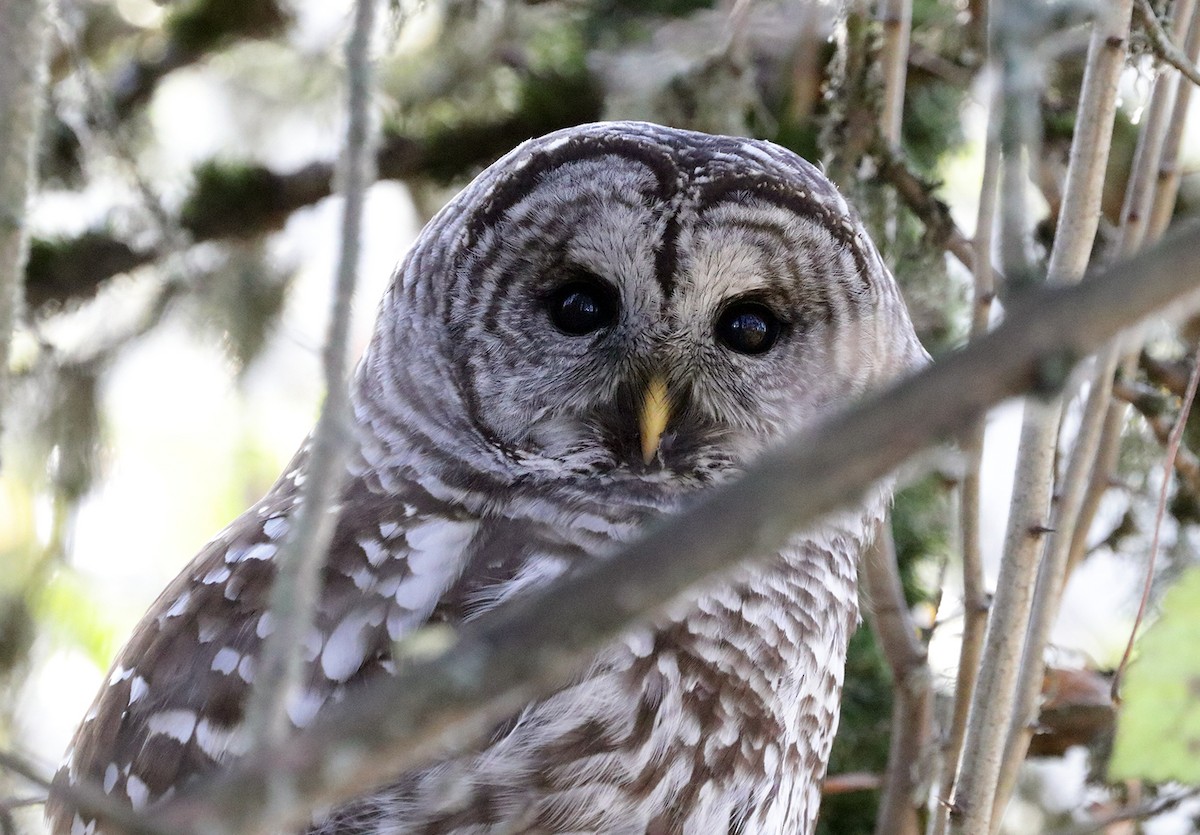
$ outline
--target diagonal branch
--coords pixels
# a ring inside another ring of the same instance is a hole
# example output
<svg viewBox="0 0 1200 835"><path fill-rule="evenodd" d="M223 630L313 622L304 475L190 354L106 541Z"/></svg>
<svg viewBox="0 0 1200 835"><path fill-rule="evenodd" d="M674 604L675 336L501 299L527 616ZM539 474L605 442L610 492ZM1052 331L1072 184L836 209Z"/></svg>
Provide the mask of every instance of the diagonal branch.
<svg viewBox="0 0 1200 835"><path fill-rule="evenodd" d="M279 748L249 756L157 808L157 821L175 831L258 833L304 822L315 808L344 800L448 750L461 750L476 743L521 706L562 686L605 643L695 586L735 567L748 553L774 552L791 532L859 499L914 452L967 431L993 404L1028 391L1044 393L1063 385L1068 367L1122 331L1173 302L1184 300L1188 310L1200 305L1195 276L1200 227L1193 225L1143 257L1076 286L1033 291L1013 304L1009 318L994 331L923 372L784 445L753 467L744 479L715 490L690 511L668 520L613 558L461 629L442 655L413 663L399 675L364 687ZM267 818L261 800L268 784L288 785L296 802Z"/></svg>
<svg viewBox="0 0 1200 835"><path fill-rule="evenodd" d="M968 269L973 269L975 254L971 241L965 236L954 221L948 205L933 195L933 186L925 181L909 167L901 153L880 141L873 150L879 163L879 176L893 187L901 198L925 226L930 239L936 245L951 253Z"/></svg>
<svg viewBox="0 0 1200 835"><path fill-rule="evenodd" d="M1177 45L1162 25L1150 4L1149 0L1135 0L1134 11L1143 23L1143 30L1160 58L1173 67L1194 84L1200 85L1200 70L1187 53Z"/></svg>

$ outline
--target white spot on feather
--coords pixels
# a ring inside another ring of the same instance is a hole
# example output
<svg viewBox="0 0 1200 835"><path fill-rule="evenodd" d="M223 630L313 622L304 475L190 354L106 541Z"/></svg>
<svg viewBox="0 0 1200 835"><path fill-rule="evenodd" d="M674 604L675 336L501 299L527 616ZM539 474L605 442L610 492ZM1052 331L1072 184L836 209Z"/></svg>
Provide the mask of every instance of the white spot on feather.
<svg viewBox="0 0 1200 835"><path fill-rule="evenodd" d="M227 566L222 565L209 571L200 581L206 585L223 582L228 579L231 573Z"/></svg>
<svg viewBox="0 0 1200 835"><path fill-rule="evenodd" d="M211 663L211 669L226 675L232 673L236 668L241 658L241 654L230 647L224 647L216 653Z"/></svg>
<svg viewBox="0 0 1200 835"><path fill-rule="evenodd" d="M214 617L201 615L198 621L197 631L198 635L198 639L200 643L210 643L222 630L223 622Z"/></svg>
<svg viewBox="0 0 1200 835"><path fill-rule="evenodd" d="M116 763L110 763L106 768L103 780L103 789L104 793L109 794L112 792L120 773Z"/></svg>
<svg viewBox="0 0 1200 835"><path fill-rule="evenodd" d="M140 675L134 677L131 683L129 698L129 706L137 701L149 691L148 681Z"/></svg>
<svg viewBox="0 0 1200 835"><path fill-rule="evenodd" d="M352 581L359 590L366 590L373 585L375 578L375 574L367 568L359 568L348 575Z"/></svg>
<svg viewBox="0 0 1200 835"><path fill-rule="evenodd" d="M254 679L254 658L248 655L244 655L238 664L237 669L238 675L248 684L252 684Z"/></svg>
<svg viewBox="0 0 1200 835"><path fill-rule="evenodd" d="M256 624L256 634L260 639L264 639L270 635L273 631L273 624L270 611L262 613L259 618Z"/></svg>
<svg viewBox="0 0 1200 835"><path fill-rule="evenodd" d="M145 783L137 777L133 775L129 775L126 782L126 791L133 809L137 810L145 807L149 798L149 790Z"/></svg>
<svg viewBox="0 0 1200 835"><path fill-rule="evenodd" d="M193 711L178 709L159 712L151 716L147 722L147 728L151 734L161 734L185 743L190 739L195 728L197 717Z"/></svg>
<svg viewBox="0 0 1200 835"><path fill-rule="evenodd" d="M368 611L351 613L342 620L329 636L321 653L322 670L329 679L340 682L345 681L359 669L364 661L369 633L369 627L378 625L384 619L382 606Z"/></svg>
<svg viewBox="0 0 1200 835"><path fill-rule="evenodd" d="M283 537L287 531L289 526L287 517L273 517L264 521L262 527L265 534L272 540L277 540Z"/></svg>
<svg viewBox="0 0 1200 835"><path fill-rule="evenodd" d="M322 705L324 700L320 693L311 690L296 694L294 698L289 701L287 707L287 713L292 723L298 728L304 728L310 723Z"/></svg>
<svg viewBox="0 0 1200 835"><path fill-rule="evenodd" d="M246 550L241 559L242 561L257 560L268 560L275 556L278 550L277 546L271 543L257 543Z"/></svg>
<svg viewBox="0 0 1200 835"><path fill-rule="evenodd" d="M227 755L237 756L245 752L248 746L247 736L237 728L226 728L214 726L209 720L203 719L197 725L195 731L195 740L200 750L213 759L219 761Z"/></svg>
<svg viewBox="0 0 1200 835"><path fill-rule="evenodd" d="M113 669L108 681L110 687L118 683L126 680L132 676L134 671L119 665Z"/></svg>
<svg viewBox="0 0 1200 835"><path fill-rule="evenodd" d="M411 549L408 559L409 568L416 574L434 570L448 563L455 563L478 529L478 523L473 521L456 522L438 519L424 522L407 531L405 537Z"/></svg>
<svg viewBox="0 0 1200 835"><path fill-rule="evenodd" d="M71 835L93 835L97 823L94 819L90 821L85 825L80 815L76 813L73 817L71 829Z"/></svg>
<svg viewBox="0 0 1200 835"><path fill-rule="evenodd" d="M389 556L389 551L379 541L372 538L359 538L358 543L371 566L378 566Z"/></svg>

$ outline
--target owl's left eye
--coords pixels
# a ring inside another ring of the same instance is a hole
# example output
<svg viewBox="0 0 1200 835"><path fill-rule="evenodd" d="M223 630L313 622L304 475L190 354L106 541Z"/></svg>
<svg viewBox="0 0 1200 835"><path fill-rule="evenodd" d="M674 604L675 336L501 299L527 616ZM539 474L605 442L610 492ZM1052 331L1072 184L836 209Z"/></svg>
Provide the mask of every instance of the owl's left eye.
<svg viewBox="0 0 1200 835"><path fill-rule="evenodd" d="M551 294L547 301L547 310L552 323L563 333L573 336L582 336L612 324L616 320L618 304L613 289L601 279L594 277L572 279L562 285Z"/></svg>
<svg viewBox="0 0 1200 835"><path fill-rule="evenodd" d="M766 305L752 301L736 301L723 308L716 321L714 331L719 341L728 348L742 354L753 355L765 353L773 346L780 332L781 324L777 316Z"/></svg>

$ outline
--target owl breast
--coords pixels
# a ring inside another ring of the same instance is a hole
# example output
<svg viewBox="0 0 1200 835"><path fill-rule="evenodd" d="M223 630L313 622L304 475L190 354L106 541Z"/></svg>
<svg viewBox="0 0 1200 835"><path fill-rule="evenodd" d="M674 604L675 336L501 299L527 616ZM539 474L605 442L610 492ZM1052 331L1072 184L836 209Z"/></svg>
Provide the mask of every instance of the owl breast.
<svg viewBox="0 0 1200 835"><path fill-rule="evenodd" d="M812 831L819 805L821 781L836 728L846 646L857 617L856 560L882 513L882 499L867 508L829 521L813 536L798 535L778 554L674 606L659 621L632 631L601 653L572 685L529 707L495 730L485 748L435 763L341 809L312 830L320 835L350 831L386 833L662 833L802 833ZM565 570L582 545L542 538L529 520L483 520L478 544L494 546L513 536L540 544L521 563L541 566L539 573ZM512 593L504 590L546 581L507 576L495 565L491 589L477 583L486 573L476 566L459 599L478 610L496 605ZM610 530L624 531L617 518L631 519L609 505ZM600 549L611 550L621 544L615 538Z"/></svg>

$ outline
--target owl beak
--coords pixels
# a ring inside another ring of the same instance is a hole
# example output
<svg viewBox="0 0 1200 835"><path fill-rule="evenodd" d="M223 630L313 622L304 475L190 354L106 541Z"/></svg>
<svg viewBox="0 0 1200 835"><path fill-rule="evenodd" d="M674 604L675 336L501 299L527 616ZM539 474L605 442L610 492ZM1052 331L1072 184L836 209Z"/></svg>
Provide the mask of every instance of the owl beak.
<svg viewBox="0 0 1200 835"><path fill-rule="evenodd" d="M639 423L643 461L647 465L652 462L657 453L662 435L670 419L670 405L665 378L655 374L649 381L643 394L639 416Z"/></svg>

